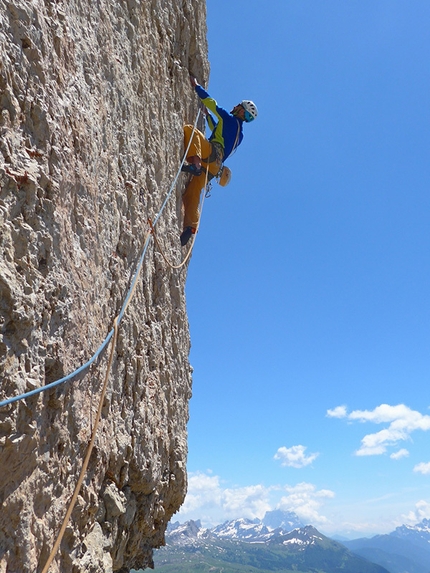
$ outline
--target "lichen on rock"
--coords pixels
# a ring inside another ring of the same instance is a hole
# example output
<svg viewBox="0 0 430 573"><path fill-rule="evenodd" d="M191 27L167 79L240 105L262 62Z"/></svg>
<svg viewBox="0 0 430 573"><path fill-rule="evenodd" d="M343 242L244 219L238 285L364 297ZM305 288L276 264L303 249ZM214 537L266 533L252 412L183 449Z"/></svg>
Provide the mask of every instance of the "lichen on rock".
<svg viewBox="0 0 430 573"><path fill-rule="evenodd" d="M63 377L87 361L106 337L122 305L143 246L148 217L156 215L179 166L183 147L182 126L196 117L197 103L187 80L190 71L204 82L208 76L205 0L100 0L94 4L81 0L0 0L0 399L24 393ZM191 370L188 359L190 345L184 293L186 270L171 270L153 245L149 247L134 298L122 320L101 420L86 476L64 537L50 572L122 572L152 566L152 549L164 543L164 530L172 514L179 509L186 493L186 473L188 402L191 395ZM107 360L105 352L89 370L73 381L0 409L0 572L41 572L60 528L89 443ZM169 258L180 259L181 193L180 186L158 223L157 233Z"/></svg>

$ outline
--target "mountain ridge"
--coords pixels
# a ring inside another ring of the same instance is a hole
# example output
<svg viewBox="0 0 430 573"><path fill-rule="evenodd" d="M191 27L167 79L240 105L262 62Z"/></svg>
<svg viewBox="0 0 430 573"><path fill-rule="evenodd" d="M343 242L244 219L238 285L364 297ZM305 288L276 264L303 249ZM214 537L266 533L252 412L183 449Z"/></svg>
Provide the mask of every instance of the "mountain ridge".
<svg viewBox="0 0 430 573"><path fill-rule="evenodd" d="M169 523L166 533L166 539L177 539L183 534L185 539L189 539L193 537L193 533L198 537L213 536L219 538L235 539L252 542L263 541L268 541L274 537L301 527L305 525L294 512L283 512L276 510L266 513L262 520L242 518L227 521L212 528L202 528L200 519L196 521L190 520L181 525L179 522Z"/></svg>
<svg viewBox="0 0 430 573"><path fill-rule="evenodd" d="M389 534L353 540L336 541L324 535L311 525L305 525L294 512L267 512L262 520L241 518L227 521L212 528L203 528L200 520L169 524L166 534L167 549L155 556L158 570L162 573L173 571L180 573L181 569L169 569L175 562L175 556L188 563L190 573L204 569L192 569L210 561L212 573L222 570L226 565L227 554L230 559L228 571L234 573L242 571L239 566L248 567L247 572L288 571L282 568L282 563L288 563L301 572L315 571L333 573L343 559L343 573L352 573L358 567L357 573L365 571L396 573L430 573L430 520L425 520L414 526L404 525ZM353 556L363 560L357 562Z"/></svg>
<svg viewBox="0 0 430 573"><path fill-rule="evenodd" d="M353 553L340 543L325 536L311 525L304 525L294 513L272 515L268 514L263 520L242 518L225 522L211 529L201 527L201 521L189 521L183 524L177 522L170 525L166 534L166 547L158 550L154 557L156 568L160 573L217 573L222 571L232 573L266 573L270 572L289 573L293 571L300 573L388 573L387 569ZM288 525L299 525L291 529Z"/></svg>
<svg viewBox="0 0 430 573"><path fill-rule="evenodd" d="M370 538L361 538L343 542L345 546L356 553L385 567L392 573L428 573L430 570L430 520L426 519L413 526L405 525L398 527L392 532L388 534L374 536Z"/></svg>

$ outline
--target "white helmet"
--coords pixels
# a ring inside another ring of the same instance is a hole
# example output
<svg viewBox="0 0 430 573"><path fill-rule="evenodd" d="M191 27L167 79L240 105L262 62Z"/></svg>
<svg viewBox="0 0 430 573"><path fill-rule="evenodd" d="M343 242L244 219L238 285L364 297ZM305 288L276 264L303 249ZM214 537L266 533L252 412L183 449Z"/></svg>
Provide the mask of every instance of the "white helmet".
<svg viewBox="0 0 430 573"><path fill-rule="evenodd" d="M257 116L258 115L258 111L256 105L250 100L243 100L240 105L242 105L245 110L245 121L249 122L254 120Z"/></svg>

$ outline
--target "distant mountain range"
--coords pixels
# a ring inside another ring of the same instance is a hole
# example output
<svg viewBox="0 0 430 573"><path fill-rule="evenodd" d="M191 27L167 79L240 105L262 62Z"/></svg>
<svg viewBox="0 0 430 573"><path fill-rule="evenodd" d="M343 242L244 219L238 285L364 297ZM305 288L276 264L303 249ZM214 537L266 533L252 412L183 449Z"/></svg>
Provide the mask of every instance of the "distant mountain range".
<svg viewBox="0 0 430 573"><path fill-rule="evenodd" d="M384 567L391 573L430 573L430 520L426 519L414 526L409 526L403 525L391 533L386 535L378 535L371 538L364 538L351 541L344 541L343 544L355 553Z"/></svg>
<svg viewBox="0 0 430 573"><path fill-rule="evenodd" d="M265 514L263 520L236 519L210 529L202 528L200 521L177 522L169 525L166 535L166 546L155 553L154 560L158 573L323 573L430 573L430 520L424 520L416 526L401 526L388 535L378 535L374 537L339 542L325 536L312 526L303 524L295 513L276 510Z"/></svg>
<svg viewBox="0 0 430 573"><path fill-rule="evenodd" d="M267 513L263 520L239 519L227 522L212 529L203 529L199 521L190 521L183 524L175 523L169 526L166 536L166 547L157 551L154 557L156 569L159 573L332 573L388 573L385 568L355 554L340 543L326 537L313 527L302 523L294 513L275 511Z"/></svg>

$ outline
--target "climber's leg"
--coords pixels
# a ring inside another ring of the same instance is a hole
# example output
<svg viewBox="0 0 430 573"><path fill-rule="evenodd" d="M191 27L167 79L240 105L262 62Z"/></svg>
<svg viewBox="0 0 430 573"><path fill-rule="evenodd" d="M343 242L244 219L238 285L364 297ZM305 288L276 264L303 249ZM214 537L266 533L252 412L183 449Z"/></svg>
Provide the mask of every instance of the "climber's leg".
<svg viewBox="0 0 430 573"><path fill-rule="evenodd" d="M189 227L196 229L198 225L199 217L199 204L201 191L205 185L206 175L204 172L199 176L193 176L187 186L182 198L184 206L184 219L183 228Z"/></svg>
<svg viewBox="0 0 430 573"><path fill-rule="evenodd" d="M195 129L193 134L193 125L184 125L184 147L186 151L191 138L191 143L187 154L186 161L199 167L201 164L201 158L205 158L210 156L212 149L211 143L205 138L204 134L197 129ZM199 157L200 162L197 161Z"/></svg>

